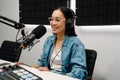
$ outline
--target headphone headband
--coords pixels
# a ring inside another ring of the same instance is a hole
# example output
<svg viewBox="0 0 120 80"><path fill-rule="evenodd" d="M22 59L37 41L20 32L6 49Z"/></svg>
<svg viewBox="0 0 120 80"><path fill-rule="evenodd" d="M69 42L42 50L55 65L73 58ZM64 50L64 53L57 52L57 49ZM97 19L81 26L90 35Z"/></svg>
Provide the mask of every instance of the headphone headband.
<svg viewBox="0 0 120 80"><path fill-rule="evenodd" d="M71 15L72 13L72 18L70 18L68 19L66 25L67 23L67 28L69 29L74 27L74 21L76 18L76 16L73 10L71 9L70 8Z"/></svg>

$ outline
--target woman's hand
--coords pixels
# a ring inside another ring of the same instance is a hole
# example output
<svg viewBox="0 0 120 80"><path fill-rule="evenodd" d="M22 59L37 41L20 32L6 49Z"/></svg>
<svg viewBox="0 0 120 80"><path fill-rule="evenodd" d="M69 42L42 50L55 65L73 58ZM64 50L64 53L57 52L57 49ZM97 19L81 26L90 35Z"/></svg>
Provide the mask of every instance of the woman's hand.
<svg viewBox="0 0 120 80"><path fill-rule="evenodd" d="M38 70L43 71L48 71L50 70L46 67L39 67Z"/></svg>
<svg viewBox="0 0 120 80"><path fill-rule="evenodd" d="M46 67L41 67L36 64L31 67L36 68L41 71L48 71L50 70Z"/></svg>
<svg viewBox="0 0 120 80"><path fill-rule="evenodd" d="M40 67L36 64L31 67L36 68L38 69Z"/></svg>

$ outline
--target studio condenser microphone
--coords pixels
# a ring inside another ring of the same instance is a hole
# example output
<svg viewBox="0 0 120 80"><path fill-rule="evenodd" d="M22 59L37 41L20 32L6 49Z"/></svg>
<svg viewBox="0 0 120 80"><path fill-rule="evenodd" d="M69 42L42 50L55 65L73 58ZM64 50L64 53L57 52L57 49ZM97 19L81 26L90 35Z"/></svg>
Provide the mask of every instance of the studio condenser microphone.
<svg viewBox="0 0 120 80"><path fill-rule="evenodd" d="M24 40L23 40L21 44L21 48L25 49L26 47L33 43L34 40L37 39L41 38L46 32L46 28L42 25L41 25L37 27L29 34L31 35L26 36Z"/></svg>

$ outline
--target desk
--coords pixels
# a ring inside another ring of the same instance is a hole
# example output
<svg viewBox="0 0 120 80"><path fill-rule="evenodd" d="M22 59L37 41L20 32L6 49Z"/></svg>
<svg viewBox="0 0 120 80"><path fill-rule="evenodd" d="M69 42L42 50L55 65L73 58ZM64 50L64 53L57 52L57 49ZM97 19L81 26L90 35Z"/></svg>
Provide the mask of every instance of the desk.
<svg viewBox="0 0 120 80"><path fill-rule="evenodd" d="M29 71L33 73L42 78L44 79L42 80L79 80L77 79L63 75L57 74L52 72L44 71L40 71L37 69L30 67L26 65L20 65L20 66ZM8 62L6 63L9 63L13 65L14 63L9 62L2 60L0 60L0 64Z"/></svg>

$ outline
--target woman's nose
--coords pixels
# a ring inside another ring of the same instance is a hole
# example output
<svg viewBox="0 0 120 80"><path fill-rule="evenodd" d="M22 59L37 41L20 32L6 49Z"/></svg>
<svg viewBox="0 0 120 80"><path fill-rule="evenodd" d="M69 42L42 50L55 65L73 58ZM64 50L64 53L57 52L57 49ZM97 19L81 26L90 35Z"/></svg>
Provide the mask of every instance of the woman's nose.
<svg viewBox="0 0 120 80"><path fill-rule="evenodd" d="M56 24L56 20L54 20L50 21L51 24L54 25Z"/></svg>

